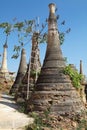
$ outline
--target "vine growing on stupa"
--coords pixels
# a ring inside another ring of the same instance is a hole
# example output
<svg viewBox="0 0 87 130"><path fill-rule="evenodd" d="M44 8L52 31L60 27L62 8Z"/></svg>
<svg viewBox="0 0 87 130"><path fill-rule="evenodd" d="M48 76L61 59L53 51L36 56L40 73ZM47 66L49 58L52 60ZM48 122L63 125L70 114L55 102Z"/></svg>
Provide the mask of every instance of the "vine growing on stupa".
<svg viewBox="0 0 87 130"><path fill-rule="evenodd" d="M70 65L69 65L65 67L63 72L65 75L69 75L69 76L71 80L73 85L77 90L82 88L81 82L83 79L83 75L78 73L79 72L75 70L70 67Z"/></svg>

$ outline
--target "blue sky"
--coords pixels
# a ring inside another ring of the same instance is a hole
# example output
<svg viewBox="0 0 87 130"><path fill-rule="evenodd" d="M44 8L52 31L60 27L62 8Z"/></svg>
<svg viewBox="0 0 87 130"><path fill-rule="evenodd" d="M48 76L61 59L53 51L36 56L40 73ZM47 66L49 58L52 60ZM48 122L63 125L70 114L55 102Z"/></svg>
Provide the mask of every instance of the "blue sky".
<svg viewBox="0 0 87 130"><path fill-rule="evenodd" d="M71 28L71 32L65 36L65 40L63 45L61 46L64 58L65 57L67 57L68 63L75 64L75 65L79 71L79 67L80 61L81 59L83 62L83 71L86 76L87 74L87 0L35 0L0 0L0 22L4 22L9 21L7 22L12 22L12 19L16 17L19 20L17 21L22 21L26 19L33 19L37 17L41 18L40 19L40 23L44 23L45 19L48 18L49 12L48 4L51 3L55 3L57 7L57 14L61 15L60 16L59 22L58 25L59 30L63 30L64 31L68 28L70 27ZM14 34L8 37L8 67L9 71L13 71L17 72L18 66L19 66L20 56L17 60L11 59L12 53L13 55L13 50L14 44L17 44L17 39ZM3 47L2 47L5 42L5 33L4 35L1 29L0 31L0 52L2 55L3 49ZM40 50L41 62L43 61L45 52L46 45L45 44L41 44L43 45L40 45ZM25 47L27 55L27 62L29 61L30 49L30 44L27 44ZM64 19L66 22L64 27L61 27L60 24ZM2 57L1 56L0 59L0 63L2 59Z"/></svg>

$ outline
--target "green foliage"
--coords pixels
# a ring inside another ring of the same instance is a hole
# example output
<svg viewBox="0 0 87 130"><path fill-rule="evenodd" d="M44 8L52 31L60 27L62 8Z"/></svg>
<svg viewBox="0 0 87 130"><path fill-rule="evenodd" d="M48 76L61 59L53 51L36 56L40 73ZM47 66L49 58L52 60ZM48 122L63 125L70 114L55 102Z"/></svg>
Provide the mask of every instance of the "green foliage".
<svg viewBox="0 0 87 130"><path fill-rule="evenodd" d="M71 80L72 80L73 86L77 89L81 88L82 86L81 87L81 82L83 78L83 76L82 75L77 72L79 71L77 71L73 69L72 69L70 65L66 66L63 72L64 74L69 75Z"/></svg>
<svg viewBox="0 0 87 130"><path fill-rule="evenodd" d="M16 54L13 54L11 58L17 59L19 57L19 53L14 53Z"/></svg>
<svg viewBox="0 0 87 130"><path fill-rule="evenodd" d="M34 123L26 127L26 130L42 130L43 127L46 127L51 128L51 125L49 123L49 119L50 121L49 116L49 111L48 110L46 111L41 115L36 114L38 113L33 112L29 115L34 118Z"/></svg>
<svg viewBox="0 0 87 130"><path fill-rule="evenodd" d="M0 28L5 28L10 24L7 22L2 22L4 23L0 23Z"/></svg>
<svg viewBox="0 0 87 130"><path fill-rule="evenodd" d="M34 23L34 20L24 20L26 21L18 22L13 24L13 28L18 30L19 31L26 33L28 33L28 34L32 32L32 28Z"/></svg>
<svg viewBox="0 0 87 130"><path fill-rule="evenodd" d="M12 27L12 25L11 24L7 22L2 22L4 23L0 23L0 28L4 29L4 33L6 33L6 35L9 35L11 31Z"/></svg>
<svg viewBox="0 0 87 130"><path fill-rule="evenodd" d="M53 130L53 126L52 124L56 124L54 122L53 115L51 118L50 113L50 109L47 110L42 113L44 114L39 114L35 112L29 113L29 117L30 115L34 120L33 124L31 124L25 127L25 130L43 130L45 126L46 130L47 128L51 130ZM77 115L74 121L77 122L78 126L78 127L75 128L76 130L80 130L84 129L87 130L87 120L85 119L79 119L79 118ZM57 130L63 130L62 125L61 127L61 123L64 123L64 122L59 121L62 122L54 128L54 129L57 128L59 129ZM73 120L74 119L70 120L73 121ZM74 130L74 126L73 128ZM67 118L66 119L67 121Z"/></svg>
<svg viewBox="0 0 87 130"><path fill-rule="evenodd" d="M64 60L67 64L67 57L64 57Z"/></svg>
<svg viewBox="0 0 87 130"><path fill-rule="evenodd" d="M34 123L26 127L26 130L42 130L41 127L43 126L42 117L40 117L36 114L38 113L32 112L31 115L31 117L35 118L34 119Z"/></svg>
<svg viewBox="0 0 87 130"><path fill-rule="evenodd" d="M47 33L44 33L44 34L40 36L40 34L38 38L38 43L47 43Z"/></svg>
<svg viewBox="0 0 87 130"><path fill-rule="evenodd" d="M28 105L24 102L20 103L18 103L19 109L18 107L18 111L22 113L26 113L26 105Z"/></svg>
<svg viewBox="0 0 87 130"><path fill-rule="evenodd" d="M15 25L14 23L14 28L17 28L19 32L21 29L24 25L24 23L22 22L18 23L18 21Z"/></svg>
<svg viewBox="0 0 87 130"><path fill-rule="evenodd" d="M72 30L70 28L68 29L64 32L59 32L60 45L62 45L63 44L65 39L65 35L67 34ZM64 25L65 20L64 22L63 20L62 25Z"/></svg>
<svg viewBox="0 0 87 130"><path fill-rule="evenodd" d="M14 50L14 52L13 56L11 58L17 59L19 57L19 53L21 49L21 46L16 46L15 44L14 48L13 52Z"/></svg>
<svg viewBox="0 0 87 130"><path fill-rule="evenodd" d="M30 74L32 77L36 77L36 75L39 76L40 75L40 71L36 72L35 70L31 70Z"/></svg>
<svg viewBox="0 0 87 130"><path fill-rule="evenodd" d="M80 122L78 127L77 130L82 130L83 129L87 130L87 120L86 119L82 119L81 122Z"/></svg>
<svg viewBox="0 0 87 130"><path fill-rule="evenodd" d="M62 45L64 43L65 33L59 33L60 45Z"/></svg>

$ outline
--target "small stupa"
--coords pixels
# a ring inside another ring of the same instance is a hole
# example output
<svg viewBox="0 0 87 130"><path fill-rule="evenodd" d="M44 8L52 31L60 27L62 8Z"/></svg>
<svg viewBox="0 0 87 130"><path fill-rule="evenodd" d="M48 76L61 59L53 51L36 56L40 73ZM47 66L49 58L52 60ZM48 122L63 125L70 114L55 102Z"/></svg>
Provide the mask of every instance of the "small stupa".
<svg viewBox="0 0 87 130"><path fill-rule="evenodd" d="M80 73L83 77L82 81L81 82L82 88L80 90L80 94L82 99L85 104L86 104L86 91L85 93L86 88L86 84L87 84L85 80L85 74L84 76L83 71L82 60L80 60L80 68L79 75Z"/></svg>
<svg viewBox="0 0 87 130"><path fill-rule="evenodd" d="M21 57L18 71L15 81L11 88L10 93L10 94L15 93L13 94L17 93L18 89L21 84L23 78L26 72L27 68L26 55L25 49L23 48L21 52Z"/></svg>
<svg viewBox="0 0 87 130"><path fill-rule="evenodd" d="M27 110L30 111L43 112L49 110L51 114L52 113L54 113L56 115L72 115L77 113L81 113L85 108L79 94L78 93L75 88L75 86L74 88L70 79L67 75L64 75L63 71L66 65L65 66L65 61L63 57L62 52L60 47L60 43L58 30L57 25L57 18L55 14L55 5L56 4L52 3L50 4L49 5L49 9L48 28L48 40L46 54L43 66L42 65L40 76L39 76L35 86L35 90L31 95L30 99L28 101Z"/></svg>
<svg viewBox="0 0 87 130"><path fill-rule="evenodd" d="M38 34L37 32L34 32L32 38L32 46L30 59L26 73L23 79L22 78L22 83L19 87L18 92L17 92L15 97L17 101L21 101L20 102L27 100L29 98L31 91L35 90L34 89L34 85L36 82L38 75L39 71L40 73L41 66L39 54L38 41L37 42Z"/></svg>
<svg viewBox="0 0 87 130"><path fill-rule="evenodd" d="M14 73L16 72L11 72L8 70L7 59L7 50L8 46L7 41L8 34L6 37L6 41L4 45L3 46L3 50L2 63L1 64L0 73L4 79L5 78L7 80L12 80L10 79L14 78Z"/></svg>
<svg viewBox="0 0 87 130"><path fill-rule="evenodd" d="M1 66L0 71L0 82L1 90L0 91L4 92L2 91L6 92L4 91L8 92L14 81L14 76L15 72L11 72L8 70L7 63L7 59L8 61L7 56L7 51L8 45L7 44L7 40L8 34L6 37L6 41L4 45L3 46L3 53Z"/></svg>
<svg viewBox="0 0 87 130"><path fill-rule="evenodd" d="M80 74L83 74L82 65L82 60L80 60Z"/></svg>
<svg viewBox="0 0 87 130"><path fill-rule="evenodd" d="M6 37L6 41L4 45L3 46L3 50L4 48L3 52L3 56L1 68L1 72L4 73L8 73L7 62L7 50L8 46L7 43L7 39Z"/></svg>

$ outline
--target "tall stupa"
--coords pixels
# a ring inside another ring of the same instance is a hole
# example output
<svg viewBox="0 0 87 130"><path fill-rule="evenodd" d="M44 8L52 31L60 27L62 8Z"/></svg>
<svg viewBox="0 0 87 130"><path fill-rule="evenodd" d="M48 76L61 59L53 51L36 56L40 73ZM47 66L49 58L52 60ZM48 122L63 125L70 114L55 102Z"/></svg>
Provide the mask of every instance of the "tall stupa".
<svg viewBox="0 0 87 130"><path fill-rule="evenodd" d="M43 112L47 110L50 110L50 113L54 113L56 115L70 115L80 113L85 109L84 105L81 99L79 94L76 90L74 86L73 87L72 82L70 79L68 75L64 75L63 71L66 65L65 66L65 61L63 57L62 52L60 47L60 43L58 30L57 25L57 18L55 14L55 5L56 4L52 3L50 4L49 5L49 9L48 28L48 40L46 54L43 66L42 66L40 75L37 81L35 86L35 90L31 95L30 100L29 98L27 107L28 111L30 111Z"/></svg>

